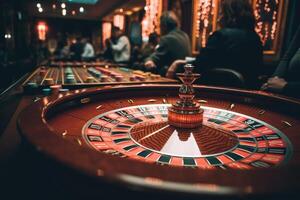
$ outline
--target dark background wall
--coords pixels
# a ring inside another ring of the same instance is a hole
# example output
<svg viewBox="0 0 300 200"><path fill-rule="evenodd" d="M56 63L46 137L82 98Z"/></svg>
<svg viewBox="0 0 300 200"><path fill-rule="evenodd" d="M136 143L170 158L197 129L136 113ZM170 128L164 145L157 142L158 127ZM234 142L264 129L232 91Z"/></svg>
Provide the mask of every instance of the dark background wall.
<svg viewBox="0 0 300 200"><path fill-rule="evenodd" d="M45 21L47 24L49 28L48 33L48 37L56 37L60 34L66 35L67 34L71 34L86 37L92 37L93 32L101 28L101 24L100 21L87 20L83 20L75 19L77 20L72 19L54 18L34 18L33 20L35 25L40 21Z"/></svg>
<svg viewBox="0 0 300 200"><path fill-rule="evenodd" d="M6 87L12 83L18 78L24 74L31 69L34 65L30 45L31 45L30 36L30 19L27 12L24 8L25 2L23 1L0 1L0 90ZM4 35L9 33L12 37L8 39L4 38Z"/></svg>

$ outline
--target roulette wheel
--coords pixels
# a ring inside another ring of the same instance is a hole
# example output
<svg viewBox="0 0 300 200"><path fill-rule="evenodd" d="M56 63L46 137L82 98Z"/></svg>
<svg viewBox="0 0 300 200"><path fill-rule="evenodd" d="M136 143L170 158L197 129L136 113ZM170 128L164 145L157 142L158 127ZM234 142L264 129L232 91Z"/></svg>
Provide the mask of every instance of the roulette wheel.
<svg viewBox="0 0 300 200"><path fill-rule="evenodd" d="M300 102L261 92L202 86L193 86L187 71L182 77L184 85L150 85L108 86L97 89L84 89L43 98L30 106L21 113L18 122L18 129L37 150L67 166L81 172L90 177L101 180L108 180L127 186L133 186L146 190L166 192L176 192L195 195L221 195L225 196L295 194L299 186L299 136L297 132L300 127ZM195 123L199 125L189 126Z"/></svg>

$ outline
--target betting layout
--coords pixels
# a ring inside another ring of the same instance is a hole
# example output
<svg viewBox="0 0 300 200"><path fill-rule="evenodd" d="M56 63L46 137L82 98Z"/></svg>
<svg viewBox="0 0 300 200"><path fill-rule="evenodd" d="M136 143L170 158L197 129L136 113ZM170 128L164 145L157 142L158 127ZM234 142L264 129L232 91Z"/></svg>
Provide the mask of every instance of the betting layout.
<svg viewBox="0 0 300 200"><path fill-rule="evenodd" d="M170 126L167 121L168 108L171 105L163 104L146 105L127 107L107 112L92 119L85 125L82 132L86 142L93 148L99 151L127 158L136 159L142 161L169 165L172 166L184 166L195 167L204 169L223 168L248 169L265 167L265 168L277 166L287 161L291 155L292 147L287 137L277 129L266 123L254 118L238 113L226 110L209 107L203 107L204 111L204 119L202 128L190 129L180 129Z"/></svg>
<svg viewBox="0 0 300 200"><path fill-rule="evenodd" d="M80 88L92 86L123 84L151 83L174 83L178 81L162 77L159 75L148 72L144 72L139 70L134 70L116 65L108 64L97 65L93 65L93 63L69 63L70 65L63 64L57 65L52 65L51 67L47 67L43 66L34 71L30 77L23 83L24 90L30 92L39 89L47 88L54 85L60 85L66 88Z"/></svg>

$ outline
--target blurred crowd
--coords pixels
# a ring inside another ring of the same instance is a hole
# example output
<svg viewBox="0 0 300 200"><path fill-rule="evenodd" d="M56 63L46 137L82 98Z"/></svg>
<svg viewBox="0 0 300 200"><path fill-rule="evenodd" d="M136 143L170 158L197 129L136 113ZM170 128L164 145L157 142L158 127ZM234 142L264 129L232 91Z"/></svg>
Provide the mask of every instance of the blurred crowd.
<svg viewBox="0 0 300 200"><path fill-rule="evenodd" d="M121 29L118 27L112 27L112 34L111 38L105 40L102 52L97 55L94 49L94 46L89 38L84 38L78 37L72 41L64 41L62 45L59 45L55 50L55 54L53 58L57 60L80 61L86 61L99 59L106 60L117 63L131 64L136 63L141 63L153 53L158 44L160 38L158 33L154 32L149 35L148 40L140 45L134 45ZM47 52L48 57L49 56L50 52Z"/></svg>
<svg viewBox="0 0 300 200"><path fill-rule="evenodd" d="M294 92L300 89L299 81L299 59L299 30L293 45L284 57L284 63L282 62L272 77L264 81L258 80L263 64L263 47L259 36L255 31L255 19L253 9L248 0L223 0L221 6L221 17L218 21L220 28L209 36L206 46L200 49L199 53L193 58L191 58L192 54L191 41L190 37L180 29L177 17L172 11L164 12L160 18L160 35L154 32L149 35L148 41L140 45L134 44L124 32L119 27L113 27L111 38L107 39L101 54L96 55L93 46L88 38L78 38L71 44L66 43L58 52L58 57L63 60L81 60L86 61L98 59L108 60L112 62L126 64L130 67L153 72L169 78L176 78L176 73L183 71L183 65L189 63L195 66L195 72L201 74L205 79L211 71L218 69L223 69L219 71L233 74L245 84L245 88L252 88L281 93L292 96L299 96L298 92ZM216 82L220 80L211 80Z"/></svg>

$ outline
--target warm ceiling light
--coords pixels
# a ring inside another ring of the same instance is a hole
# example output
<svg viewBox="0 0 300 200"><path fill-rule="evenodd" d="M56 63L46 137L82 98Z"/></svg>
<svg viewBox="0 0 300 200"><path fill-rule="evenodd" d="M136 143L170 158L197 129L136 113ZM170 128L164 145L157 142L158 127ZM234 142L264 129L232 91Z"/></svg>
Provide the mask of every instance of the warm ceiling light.
<svg viewBox="0 0 300 200"><path fill-rule="evenodd" d="M123 10L122 8L118 10L120 11L118 12L121 12L122 14Z"/></svg>
<svg viewBox="0 0 300 200"><path fill-rule="evenodd" d="M41 8L41 4L39 3L36 4L37 8Z"/></svg>
<svg viewBox="0 0 300 200"><path fill-rule="evenodd" d="M135 12L139 11L141 8L142 7L134 7L132 10Z"/></svg>
<svg viewBox="0 0 300 200"><path fill-rule="evenodd" d="M54 9L56 9L56 4L53 4L52 7Z"/></svg>
<svg viewBox="0 0 300 200"><path fill-rule="evenodd" d="M72 15L75 15L76 13L76 11L74 9L72 12Z"/></svg>
<svg viewBox="0 0 300 200"><path fill-rule="evenodd" d="M126 11L125 14L128 15L132 15L133 12L131 11Z"/></svg>
<svg viewBox="0 0 300 200"><path fill-rule="evenodd" d="M61 8L64 8L62 9L66 8L66 4L64 3L62 3L61 6Z"/></svg>
<svg viewBox="0 0 300 200"><path fill-rule="evenodd" d="M43 8L41 7L37 9L39 10L38 11L41 13L43 12Z"/></svg>
<svg viewBox="0 0 300 200"><path fill-rule="evenodd" d="M39 40L43 40L42 41L46 40L46 36L48 29L48 27L46 23L44 22L38 22L37 26L38 36Z"/></svg>
<svg viewBox="0 0 300 200"><path fill-rule="evenodd" d="M64 17L67 13L67 10L65 9L62 10L62 14Z"/></svg>
<svg viewBox="0 0 300 200"><path fill-rule="evenodd" d="M82 14L84 12L84 8L82 7L80 7L79 10Z"/></svg>

